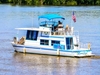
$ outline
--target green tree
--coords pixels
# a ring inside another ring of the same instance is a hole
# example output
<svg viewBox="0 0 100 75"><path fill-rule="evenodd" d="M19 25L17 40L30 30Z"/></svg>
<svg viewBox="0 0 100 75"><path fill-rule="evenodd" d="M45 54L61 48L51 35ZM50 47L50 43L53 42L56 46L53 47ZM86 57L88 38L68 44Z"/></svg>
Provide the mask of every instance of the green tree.
<svg viewBox="0 0 100 75"><path fill-rule="evenodd" d="M84 5L91 5L92 4L92 0L84 0Z"/></svg>
<svg viewBox="0 0 100 75"><path fill-rule="evenodd" d="M16 5L18 2L18 0L12 0L14 5Z"/></svg>
<svg viewBox="0 0 100 75"><path fill-rule="evenodd" d="M96 5L100 5L100 0L97 0L96 3Z"/></svg>
<svg viewBox="0 0 100 75"><path fill-rule="evenodd" d="M28 6L37 5L74 5L72 6L77 5L100 5L100 0L0 0L0 3L10 3L14 5L18 4L19 5L30 5Z"/></svg>
<svg viewBox="0 0 100 75"><path fill-rule="evenodd" d="M53 5L60 5L60 0L51 0L50 4L51 2L52 4Z"/></svg>
<svg viewBox="0 0 100 75"><path fill-rule="evenodd" d="M30 6L33 5L33 0L25 0L26 4Z"/></svg>
<svg viewBox="0 0 100 75"><path fill-rule="evenodd" d="M97 0L92 0L92 5L96 5Z"/></svg>
<svg viewBox="0 0 100 75"><path fill-rule="evenodd" d="M13 3L13 0L8 0L9 3Z"/></svg>
<svg viewBox="0 0 100 75"><path fill-rule="evenodd" d="M36 5L43 5L44 1L45 0L33 0L33 4Z"/></svg>
<svg viewBox="0 0 100 75"><path fill-rule="evenodd" d="M9 1L7 0L0 0L0 3L7 3Z"/></svg>
<svg viewBox="0 0 100 75"><path fill-rule="evenodd" d="M26 5L26 4L25 0L18 0L18 5Z"/></svg>
<svg viewBox="0 0 100 75"><path fill-rule="evenodd" d="M67 5L72 5L70 6L77 5L77 2L74 0L68 0L67 3Z"/></svg>
<svg viewBox="0 0 100 75"><path fill-rule="evenodd" d="M60 0L60 4L63 5L67 4L66 3L66 0Z"/></svg>
<svg viewBox="0 0 100 75"><path fill-rule="evenodd" d="M84 4L84 0L76 0L78 6L79 5L83 5Z"/></svg>

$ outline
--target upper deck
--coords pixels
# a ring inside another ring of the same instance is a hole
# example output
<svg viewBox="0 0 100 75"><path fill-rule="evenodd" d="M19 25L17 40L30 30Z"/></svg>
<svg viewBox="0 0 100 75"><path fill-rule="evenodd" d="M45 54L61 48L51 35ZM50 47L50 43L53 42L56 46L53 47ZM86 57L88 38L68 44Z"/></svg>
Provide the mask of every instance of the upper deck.
<svg viewBox="0 0 100 75"><path fill-rule="evenodd" d="M66 19L65 18L57 14L45 14L47 15L42 15L38 17L39 22L39 26L47 27L51 28L55 27L54 28L58 26L58 25L63 23L61 22Z"/></svg>
<svg viewBox="0 0 100 75"><path fill-rule="evenodd" d="M64 27L63 22L64 19L65 21L65 18L57 14L45 14L47 15L42 15L38 17L39 23L39 28L32 28L34 27L30 28L16 28L19 30L25 30L30 31L28 30L33 31L38 31L44 33L44 35L48 35L49 36L54 35L55 37L55 35L59 36L63 36L67 35L68 36L72 36L74 34L75 36L76 32L74 32L74 28L67 25L65 26L67 27ZM78 36L78 31L77 34Z"/></svg>

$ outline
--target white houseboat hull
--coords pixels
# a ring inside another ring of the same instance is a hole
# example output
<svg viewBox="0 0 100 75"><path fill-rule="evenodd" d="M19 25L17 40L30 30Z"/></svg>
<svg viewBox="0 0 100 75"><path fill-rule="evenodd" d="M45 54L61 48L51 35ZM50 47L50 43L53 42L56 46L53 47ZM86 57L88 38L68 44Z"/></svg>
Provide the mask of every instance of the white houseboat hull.
<svg viewBox="0 0 100 75"><path fill-rule="evenodd" d="M78 57L82 57L93 56L92 51L87 49L75 50L62 50L64 51L60 50L57 50L44 48L34 47L35 46L31 47L33 46L29 47L31 46L20 45L12 43L13 46L16 52L30 53L39 54L53 55L61 56L65 56Z"/></svg>

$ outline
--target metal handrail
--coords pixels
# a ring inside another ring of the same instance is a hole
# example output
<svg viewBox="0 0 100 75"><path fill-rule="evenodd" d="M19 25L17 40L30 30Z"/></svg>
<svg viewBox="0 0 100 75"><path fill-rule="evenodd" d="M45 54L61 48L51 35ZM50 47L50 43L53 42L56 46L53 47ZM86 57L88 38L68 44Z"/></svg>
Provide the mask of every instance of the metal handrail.
<svg viewBox="0 0 100 75"><path fill-rule="evenodd" d="M82 48L88 48L88 44L86 43L87 44L79 43L79 47Z"/></svg>
<svg viewBox="0 0 100 75"><path fill-rule="evenodd" d="M79 36L79 31L72 31L68 32L70 31L65 31L65 29L63 28L61 29L56 31L52 31L51 34L52 35L72 35Z"/></svg>

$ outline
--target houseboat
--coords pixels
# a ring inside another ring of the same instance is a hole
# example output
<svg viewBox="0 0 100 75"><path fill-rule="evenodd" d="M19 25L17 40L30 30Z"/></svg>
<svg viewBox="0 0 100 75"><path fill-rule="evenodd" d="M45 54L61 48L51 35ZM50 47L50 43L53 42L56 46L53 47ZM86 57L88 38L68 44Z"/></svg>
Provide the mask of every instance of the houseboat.
<svg viewBox="0 0 100 75"><path fill-rule="evenodd" d="M18 36L14 37L12 44L12 47L13 45L15 51L17 52L30 53L41 54L52 55L63 56L80 57L92 56L92 54L93 56L92 51L90 47L90 44L88 44L85 46L83 46L80 42L79 37L79 33L78 31L74 31L74 27L72 27L68 25L67 24L64 28L63 22L65 19L65 18L57 14L44 14L46 15L42 15L38 17L39 23L39 27L37 28L33 27L27 28L16 28L18 32L17 34L21 36Z"/></svg>

